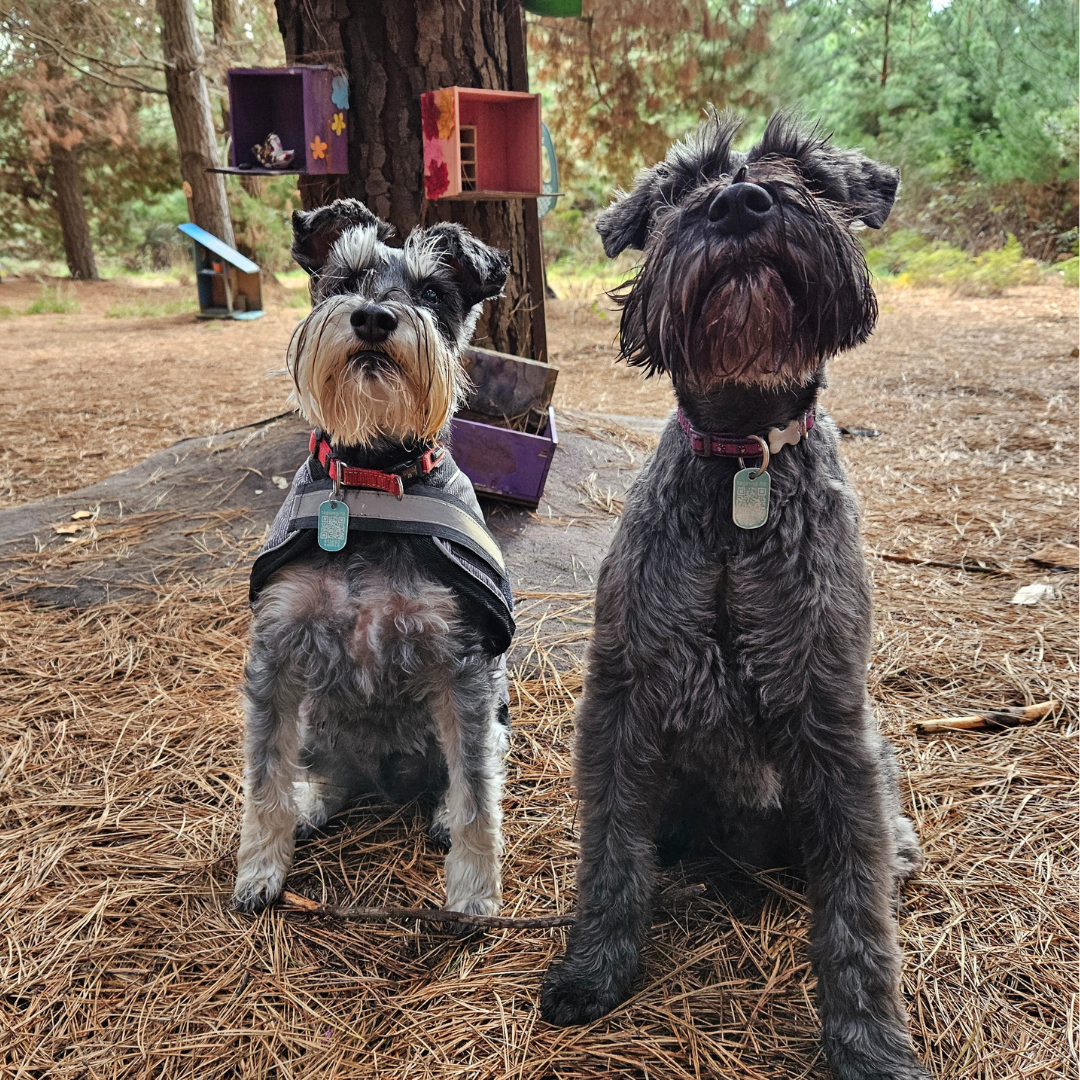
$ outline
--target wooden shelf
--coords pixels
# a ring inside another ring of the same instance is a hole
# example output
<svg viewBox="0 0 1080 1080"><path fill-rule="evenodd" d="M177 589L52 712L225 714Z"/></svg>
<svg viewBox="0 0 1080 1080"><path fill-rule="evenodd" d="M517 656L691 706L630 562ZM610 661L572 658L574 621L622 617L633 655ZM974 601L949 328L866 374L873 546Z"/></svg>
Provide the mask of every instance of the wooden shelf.
<svg viewBox="0 0 1080 1080"><path fill-rule="evenodd" d="M245 176L269 176L292 175L305 175L301 169L290 166L286 168L278 169L226 167L208 168L206 172ZM326 175L321 173L316 175Z"/></svg>
<svg viewBox="0 0 1080 1080"><path fill-rule="evenodd" d="M555 192L513 192L491 191L468 191L456 195L440 197L439 202L462 201L488 201L537 199L550 196L561 196L565 193Z"/></svg>

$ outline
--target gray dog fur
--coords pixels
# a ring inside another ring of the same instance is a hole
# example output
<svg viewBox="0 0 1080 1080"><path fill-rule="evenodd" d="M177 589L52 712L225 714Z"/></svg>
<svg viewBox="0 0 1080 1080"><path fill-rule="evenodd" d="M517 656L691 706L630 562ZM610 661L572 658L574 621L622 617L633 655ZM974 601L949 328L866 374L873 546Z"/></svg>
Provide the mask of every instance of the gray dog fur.
<svg viewBox="0 0 1080 1080"><path fill-rule="evenodd" d="M876 727L865 684L871 643L871 598L859 537L856 501L839 460L837 429L819 408L817 424L806 438L771 458L772 502L766 527L744 532L732 522L733 459L696 457L674 418L628 498L617 536L600 572L584 692L576 718L575 772L581 829L577 916L564 957L546 976L540 1002L544 1018L558 1024L583 1023L605 1014L630 994L649 917L659 842L667 858L711 847L758 866L783 865L795 850L805 869L813 915L812 950L824 1044L833 1075L843 1080L923 1080L929 1075L913 1053L902 996L895 907L898 886L923 860L913 826L900 812L896 758ZM730 147L738 125L730 116L713 116L601 216L598 226L610 256L629 246L645 250L644 266L623 295L622 353L633 363L671 372L680 404L698 429L763 434L786 425L814 403L828 357L868 337L877 316L866 268L850 228L859 221L880 228L899 187L897 171L831 145L780 116L771 122L759 146L744 156ZM738 183L764 187L771 207L749 233L719 229L721 193ZM755 319L760 289L773 289L766 306L786 327L793 346L786 354ZM728 313L740 303L745 317L733 327Z"/></svg>
<svg viewBox="0 0 1080 1080"><path fill-rule="evenodd" d="M483 916L497 913L501 898L501 793L507 737L504 659L490 654L457 595L433 569L424 537L360 533L335 555L316 549L275 571L256 602L245 676L245 806L233 902L240 911L260 910L281 894L297 837L311 832L360 797L373 795L396 801L425 796L435 811L433 834L451 845L446 860L446 907ZM384 470L414 457L446 430L466 380L459 360L484 300L501 293L509 260L452 224L414 231L400 249L382 243L393 230L355 200L339 200L330 206L294 216L294 257L312 276L313 309L292 339L289 356L301 411L331 439L336 453L349 466ZM443 487L456 475L475 505L471 486L448 461L430 474L429 481Z"/></svg>

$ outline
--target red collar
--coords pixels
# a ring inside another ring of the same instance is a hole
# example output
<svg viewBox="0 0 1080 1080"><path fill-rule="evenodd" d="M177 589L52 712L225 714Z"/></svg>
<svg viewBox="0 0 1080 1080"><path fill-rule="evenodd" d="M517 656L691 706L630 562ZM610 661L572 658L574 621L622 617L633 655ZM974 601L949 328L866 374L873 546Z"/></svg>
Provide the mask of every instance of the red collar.
<svg viewBox="0 0 1080 1080"><path fill-rule="evenodd" d="M332 480L344 487L382 490L401 498L404 492L403 481L430 473L442 463L446 455L445 447L437 444L409 462L391 472L347 466L334 453L328 440L317 429L311 432L309 443L309 452L314 455Z"/></svg>
<svg viewBox="0 0 1080 1080"><path fill-rule="evenodd" d="M711 433L702 432L693 427L680 407L677 413L678 422L689 442L693 454L702 457L719 456L737 458L762 456L761 442L756 437L724 432ZM777 453L784 444L795 444L813 428L815 420L815 410L812 406L806 413L794 420L784 429L771 428L766 437L771 453Z"/></svg>

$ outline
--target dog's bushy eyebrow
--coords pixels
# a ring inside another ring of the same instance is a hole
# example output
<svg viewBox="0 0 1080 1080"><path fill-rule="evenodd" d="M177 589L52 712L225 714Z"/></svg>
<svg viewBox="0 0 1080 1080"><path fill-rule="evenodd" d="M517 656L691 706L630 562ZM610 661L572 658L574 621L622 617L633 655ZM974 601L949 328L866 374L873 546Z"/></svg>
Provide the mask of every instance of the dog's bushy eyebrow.
<svg viewBox="0 0 1080 1080"><path fill-rule="evenodd" d="M779 112L771 117L759 142L746 156L747 163L752 163L768 156L780 157L808 163L829 144L829 135L823 132L819 125L805 125L794 114Z"/></svg>
<svg viewBox="0 0 1080 1080"><path fill-rule="evenodd" d="M660 180L661 193L669 197L672 202L678 203L689 190L704 181L716 179L740 166L743 161L743 155L734 150L732 144L744 122L733 113L726 111L721 113L711 111L707 120L694 131L672 146L662 164L666 177Z"/></svg>

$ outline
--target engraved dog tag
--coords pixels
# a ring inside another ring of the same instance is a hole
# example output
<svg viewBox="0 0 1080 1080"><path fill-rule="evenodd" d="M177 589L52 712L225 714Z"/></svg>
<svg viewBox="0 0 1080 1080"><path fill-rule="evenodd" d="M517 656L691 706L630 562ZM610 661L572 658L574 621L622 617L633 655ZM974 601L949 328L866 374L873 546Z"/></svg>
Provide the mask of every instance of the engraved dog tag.
<svg viewBox="0 0 1080 1080"><path fill-rule="evenodd" d="M343 501L328 500L321 503L319 510L317 538L319 547L330 552L340 551L346 544L348 536L349 512L347 504Z"/></svg>
<svg viewBox="0 0 1080 1080"><path fill-rule="evenodd" d="M769 510L771 482L770 475L765 472L752 479L752 474L759 471L755 469L745 468L736 473L733 484L733 522L740 528L750 530L759 528L767 522Z"/></svg>

